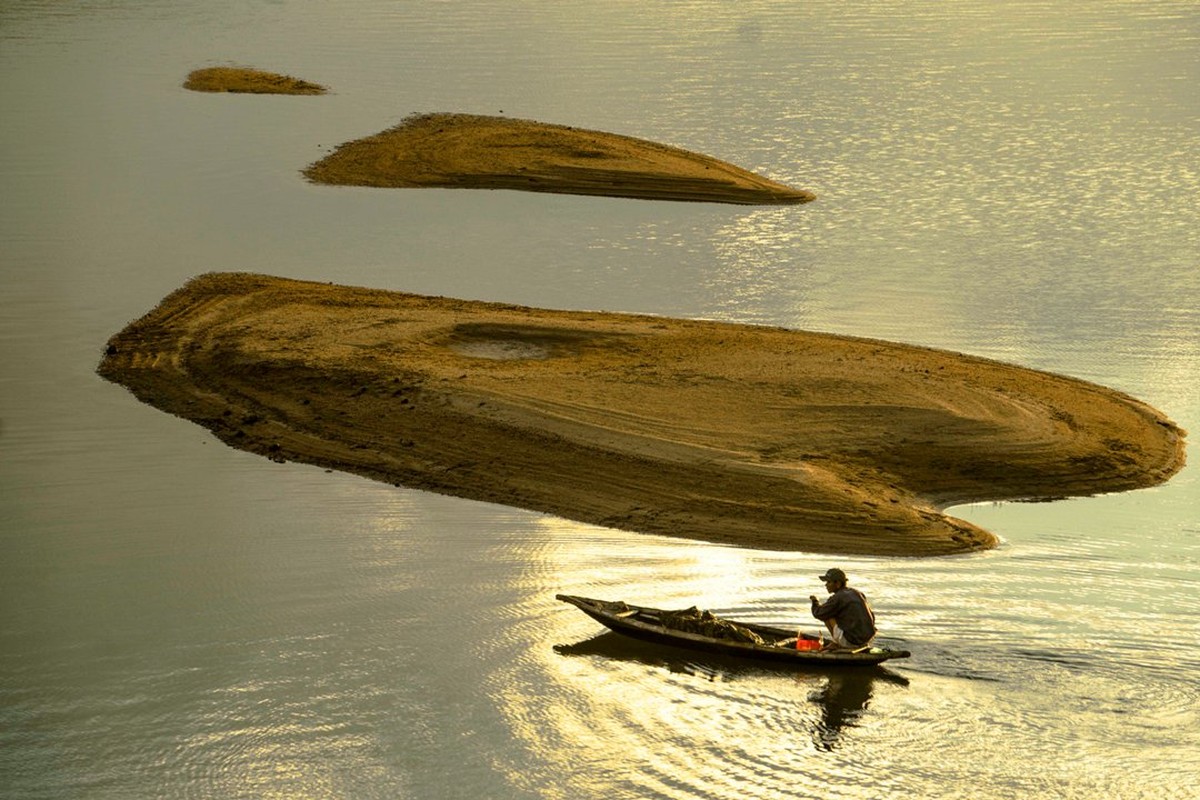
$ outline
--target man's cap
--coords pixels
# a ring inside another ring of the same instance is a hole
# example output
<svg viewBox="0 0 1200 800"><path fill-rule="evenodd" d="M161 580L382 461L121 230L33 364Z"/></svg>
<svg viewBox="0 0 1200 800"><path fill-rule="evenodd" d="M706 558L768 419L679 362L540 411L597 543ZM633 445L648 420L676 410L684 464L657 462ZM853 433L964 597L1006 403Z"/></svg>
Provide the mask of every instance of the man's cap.
<svg viewBox="0 0 1200 800"><path fill-rule="evenodd" d="M829 568L819 579L826 582L845 582L847 577L844 571L838 568Z"/></svg>

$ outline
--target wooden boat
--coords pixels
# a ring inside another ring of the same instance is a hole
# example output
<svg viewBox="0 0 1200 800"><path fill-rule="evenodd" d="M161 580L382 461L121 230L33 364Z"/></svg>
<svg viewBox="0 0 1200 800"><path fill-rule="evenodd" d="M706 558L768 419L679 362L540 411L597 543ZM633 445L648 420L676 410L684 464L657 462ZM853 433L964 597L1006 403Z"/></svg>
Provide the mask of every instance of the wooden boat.
<svg viewBox="0 0 1200 800"><path fill-rule="evenodd" d="M680 614L684 613L562 594L557 594L557 599L575 606L590 617L616 632L638 639L712 653L758 660L813 666L858 665L875 665L891 659L910 657L910 652L871 644L857 649L820 650L818 637L772 626L708 617L752 633L746 640L720 637L673 627Z"/></svg>

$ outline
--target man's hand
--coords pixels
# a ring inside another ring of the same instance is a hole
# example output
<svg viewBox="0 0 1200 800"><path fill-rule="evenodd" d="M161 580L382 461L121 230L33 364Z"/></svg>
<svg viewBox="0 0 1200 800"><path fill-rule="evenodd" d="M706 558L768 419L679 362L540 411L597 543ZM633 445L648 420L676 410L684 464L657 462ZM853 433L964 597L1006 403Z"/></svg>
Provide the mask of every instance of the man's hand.
<svg viewBox="0 0 1200 800"><path fill-rule="evenodd" d="M810 595L810 602L816 604L814 603L818 603L818 598L814 595Z"/></svg>

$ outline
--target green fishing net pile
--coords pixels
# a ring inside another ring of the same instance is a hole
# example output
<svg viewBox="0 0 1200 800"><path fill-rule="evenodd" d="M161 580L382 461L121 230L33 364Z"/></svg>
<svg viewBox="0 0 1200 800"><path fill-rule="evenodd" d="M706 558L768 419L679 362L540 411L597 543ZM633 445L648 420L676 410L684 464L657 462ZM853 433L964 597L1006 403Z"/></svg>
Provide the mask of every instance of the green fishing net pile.
<svg viewBox="0 0 1200 800"><path fill-rule="evenodd" d="M676 611L663 611L660 617L661 624L665 627L686 632L699 634L713 638L743 642L758 645L766 645L765 640L756 633L736 623L719 618L707 610L702 611L694 607Z"/></svg>

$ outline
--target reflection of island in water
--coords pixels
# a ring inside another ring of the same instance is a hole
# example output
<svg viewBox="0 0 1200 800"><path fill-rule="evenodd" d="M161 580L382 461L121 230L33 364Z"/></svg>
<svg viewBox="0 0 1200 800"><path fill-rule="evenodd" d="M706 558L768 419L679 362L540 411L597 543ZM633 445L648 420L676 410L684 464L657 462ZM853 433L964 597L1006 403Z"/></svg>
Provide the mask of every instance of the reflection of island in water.
<svg viewBox="0 0 1200 800"><path fill-rule="evenodd" d="M608 630L587 640L568 645L555 645L554 651L563 656L594 656L664 668L674 673L699 676L714 681L719 678L732 679L766 672L792 675L801 686L810 688L806 699L820 707L820 716L810 732L814 745L821 750L835 750L845 729L855 727L864 714L872 698L875 684L879 681L902 686L908 686L909 679L882 666L862 667L814 667L798 670L793 666L765 662L750 664L743 660L714 654L701 653L667 645L643 642Z"/></svg>

